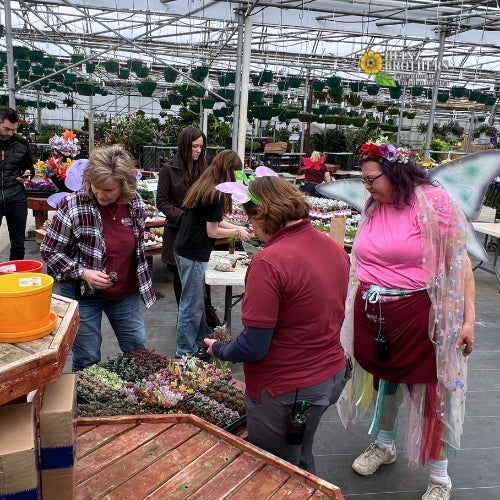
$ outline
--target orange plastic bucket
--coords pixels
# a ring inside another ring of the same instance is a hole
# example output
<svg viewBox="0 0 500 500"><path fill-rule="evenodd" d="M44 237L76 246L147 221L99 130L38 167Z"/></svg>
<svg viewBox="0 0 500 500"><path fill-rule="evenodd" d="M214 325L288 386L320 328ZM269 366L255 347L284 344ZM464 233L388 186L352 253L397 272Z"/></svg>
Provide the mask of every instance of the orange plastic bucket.
<svg viewBox="0 0 500 500"><path fill-rule="evenodd" d="M43 263L38 261L32 260L16 260L12 261L0 262L0 275L21 272L32 272L39 273L43 272Z"/></svg>
<svg viewBox="0 0 500 500"><path fill-rule="evenodd" d="M41 323L49 320L51 302L52 298L53 278L47 274L39 273L11 273L0 276L0 316L1 320L0 331L5 332L17 331L20 329L31 330L34 328L38 328Z"/></svg>

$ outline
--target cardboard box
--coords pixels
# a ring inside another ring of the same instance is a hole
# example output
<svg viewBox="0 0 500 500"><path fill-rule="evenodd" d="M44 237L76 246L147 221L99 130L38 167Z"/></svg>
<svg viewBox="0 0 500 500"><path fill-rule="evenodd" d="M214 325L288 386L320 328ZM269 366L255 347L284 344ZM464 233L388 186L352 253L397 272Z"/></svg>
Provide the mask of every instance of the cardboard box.
<svg viewBox="0 0 500 500"><path fill-rule="evenodd" d="M62 374L59 379L49 384L45 388L40 415L40 437L42 498L48 500L56 498L60 500L72 500L74 495L74 470L76 439L76 421L75 417L76 405L76 380L74 374Z"/></svg>
<svg viewBox="0 0 500 500"><path fill-rule="evenodd" d="M34 409L32 404L25 403L0 407L0 498L7 500L11 498L40 499L37 440Z"/></svg>

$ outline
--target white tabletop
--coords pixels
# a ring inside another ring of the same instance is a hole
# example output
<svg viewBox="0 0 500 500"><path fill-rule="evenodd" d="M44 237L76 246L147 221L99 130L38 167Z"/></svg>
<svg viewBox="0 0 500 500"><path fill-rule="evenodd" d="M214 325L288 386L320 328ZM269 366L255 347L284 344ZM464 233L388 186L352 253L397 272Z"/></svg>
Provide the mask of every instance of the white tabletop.
<svg viewBox="0 0 500 500"><path fill-rule="evenodd" d="M495 237L500 239L500 223L476 222L472 222L473 228L474 226L475 231Z"/></svg>
<svg viewBox="0 0 500 500"><path fill-rule="evenodd" d="M244 286L244 282L247 269L248 266L242 264L242 259L237 260L236 267L231 271L227 272L215 270L216 261L215 257L246 257L246 252L237 252L233 255L229 255L229 251L213 251L211 255L205 275L205 283L211 285L236 286Z"/></svg>

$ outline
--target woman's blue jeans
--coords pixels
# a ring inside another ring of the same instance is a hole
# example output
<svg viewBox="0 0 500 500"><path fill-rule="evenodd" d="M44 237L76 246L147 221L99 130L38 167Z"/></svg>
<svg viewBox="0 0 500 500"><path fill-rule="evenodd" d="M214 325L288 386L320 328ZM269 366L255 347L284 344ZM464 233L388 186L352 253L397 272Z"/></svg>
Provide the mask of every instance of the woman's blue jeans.
<svg viewBox="0 0 500 500"><path fill-rule="evenodd" d="M102 314L105 313L117 338L120 349L124 353L144 347L146 343L146 331L141 306L141 295L137 292L123 299L115 300L106 299L97 295L93 295L79 299L80 325L72 349L72 370L77 371L96 363L100 362L101 358L102 327ZM59 284L59 294L75 300L75 290L73 282Z"/></svg>
<svg viewBox="0 0 500 500"><path fill-rule="evenodd" d="M199 348L205 346L204 342L204 338L208 337L211 333L206 321L205 304L205 272L209 262L204 262L191 260L174 253L182 286L182 292L179 305L177 327L177 341L176 356L181 357L187 354L195 354Z"/></svg>

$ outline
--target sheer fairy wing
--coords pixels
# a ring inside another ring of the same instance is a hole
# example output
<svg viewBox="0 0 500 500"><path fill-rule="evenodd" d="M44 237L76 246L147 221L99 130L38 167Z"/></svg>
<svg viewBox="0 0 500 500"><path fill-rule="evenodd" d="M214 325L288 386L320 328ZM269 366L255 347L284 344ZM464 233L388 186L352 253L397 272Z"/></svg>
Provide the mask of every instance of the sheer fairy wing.
<svg viewBox="0 0 500 500"><path fill-rule="evenodd" d="M278 175L275 171L270 168L266 166L259 166L255 169L255 173L257 177L272 176L278 176Z"/></svg>
<svg viewBox="0 0 500 500"><path fill-rule="evenodd" d="M438 181L441 186L448 192L453 199L464 211L470 220L477 220L480 213L484 197L489 184L493 181L496 176L500 175L500 150L488 150L466 155L460 158L440 165L434 168L430 171L429 176L432 180Z"/></svg>
<svg viewBox="0 0 500 500"><path fill-rule="evenodd" d="M67 169L66 174L65 185L71 191L77 191L82 188L83 174L88 162L88 159L81 159L76 161Z"/></svg>
<svg viewBox="0 0 500 500"><path fill-rule="evenodd" d="M448 193L451 197L464 211L469 221L466 231L468 252L483 261L488 261L487 255L470 222L478 219L487 188L496 176L500 175L500 150L488 150L467 155L463 157L440 165L431 170L429 175L431 179L438 182Z"/></svg>
<svg viewBox="0 0 500 500"><path fill-rule="evenodd" d="M245 184L241 182L226 182L217 185L216 188L218 190L225 193L231 194L233 201L237 203L244 203L250 200L250 198L247 193Z"/></svg>
<svg viewBox="0 0 500 500"><path fill-rule="evenodd" d="M337 180L333 182L323 183L316 187L316 191L321 194L330 198L337 199L345 202L360 212L362 212L369 195L360 179L347 179L343 180Z"/></svg>
<svg viewBox="0 0 500 500"><path fill-rule="evenodd" d="M47 198L47 204L55 209L57 209L57 207L60 201L67 196L71 194L72 193L66 192L58 192L53 194Z"/></svg>

